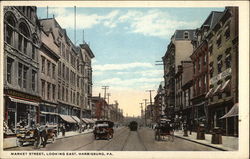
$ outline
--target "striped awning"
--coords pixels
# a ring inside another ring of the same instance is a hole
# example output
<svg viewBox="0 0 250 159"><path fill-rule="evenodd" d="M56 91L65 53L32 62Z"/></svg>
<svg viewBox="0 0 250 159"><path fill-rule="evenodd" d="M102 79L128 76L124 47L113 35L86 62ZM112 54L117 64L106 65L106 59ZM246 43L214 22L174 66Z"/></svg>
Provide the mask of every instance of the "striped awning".
<svg viewBox="0 0 250 159"><path fill-rule="evenodd" d="M219 90L221 88L222 84L219 84L216 88L214 92L213 93L214 96Z"/></svg>
<svg viewBox="0 0 250 159"><path fill-rule="evenodd" d="M81 122L79 118L76 116L70 116L79 123Z"/></svg>
<svg viewBox="0 0 250 159"><path fill-rule="evenodd" d="M69 123L76 123L78 122L74 120L71 116L67 115L60 115L61 118L65 121Z"/></svg>
<svg viewBox="0 0 250 159"><path fill-rule="evenodd" d="M221 88L222 93L224 90L228 85L230 81L231 80L227 80Z"/></svg>
<svg viewBox="0 0 250 159"><path fill-rule="evenodd" d="M84 123L89 123L88 119L86 118L81 118Z"/></svg>
<svg viewBox="0 0 250 159"><path fill-rule="evenodd" d="M238 108L239 106L237 102L235 105L234 103L234 105L227 114L226 114L222 117L220 119L228 118L231 117L238 116Z"/></svg>
<svg viewBox="0 0 250 159"><path fill-rule="evenodd" d="M39 106L39 103L37 102L35 102L24 100L11 97L9 97L12 102L20 103L30 105Z"/></svg>
<svg viewBox="0 0 250 159"><path fill-rule="evenodd" d="M211 94L213 90L213 88L210 88L210 89L206 95L205 98L208 98Z"/></svg>

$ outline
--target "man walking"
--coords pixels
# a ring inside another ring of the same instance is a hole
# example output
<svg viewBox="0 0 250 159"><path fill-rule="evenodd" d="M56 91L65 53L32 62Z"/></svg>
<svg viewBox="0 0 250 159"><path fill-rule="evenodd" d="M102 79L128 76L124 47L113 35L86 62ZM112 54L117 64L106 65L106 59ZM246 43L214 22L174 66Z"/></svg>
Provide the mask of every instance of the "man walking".
<svg viewBox="0 0 250 159"><path fill-rule="evenodd" d="M39 125L38 123L35 127L34 133L35 143L34 142L35 149L38 149L40 145L40 140L41 136L40 135Z"/></svg>
<svg viewBox="0 0 250 159"><path fill-rule="evenodd" d="M42 143L43 147L45 147L47 143L48 137L48 126L45 126L45 128L42 132Z"/></svg>

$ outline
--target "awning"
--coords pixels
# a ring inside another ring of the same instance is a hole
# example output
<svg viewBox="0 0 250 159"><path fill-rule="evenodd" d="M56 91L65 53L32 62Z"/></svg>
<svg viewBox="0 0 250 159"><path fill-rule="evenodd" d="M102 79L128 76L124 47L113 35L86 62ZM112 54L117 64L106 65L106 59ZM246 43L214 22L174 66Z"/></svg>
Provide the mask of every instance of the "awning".
<svg viewBox="0 0 250 159"><path fill-rule="evenodd" d="M61 118L65 121L69 123L77 123L71 116L67 115L60 115Z"/></svg>
<svg viewBox="0 0 250 159"><path fill-rule="evenodd" d="M205 104L205 102L203 102L199 103L192 106L195 107L200 106Z"/></svg>
<svg viewBox="0 0 250 159"><path fill-rule="evenodd" d="M86 119L90 122L88 123L95 123L95 121L91 119Z"/></svg>
<svg viewBox="0 0 250 159"><path fill-rule="evenodd" d="M71 117L79 123L81 122L79 118L77 116L73 116Z"/></svg>
<svg viewBox="0 0 250 159"><path fill-rule="evenodd" d="M30 105L39 106L39 103L38 102L34 102L25 100L17 99L18 98L9 97L12 102L20 103Z"/></svg>
<svg viewBox="0 0 250 159"><path fill-rule="evenodd" d="M88 119L86 118L80 118L84 121L82 122L89 123Z"/></svg>
<svg viewBox="0 0 250 159"><path fill-rule="evenodd" d="M238 116L238 103L234 104L234 105L227 114L226 114L222 117L220 119L228 118L231 117Z"/></svg>
<svg viewBox="0 0 250 159"><path fill-rule="evenodd" d="M221 89L222 93L224 90L228 85L230 81L231 80L227 80L222 87Z"/></svg>
<svg viewBox="0 0 250 159"><path fill-rule="evenodd" d="M45 114L54 115L59 115L57 113L53 112L48 112L40 111L41 114Z"/></svg>
<svg viewBox="0 0 250 159"><path fill-rule="evenodd" d="M221 86L223 85L221 84L219 84L216 88L214 92L212 93L215 94L216 94Z"/></svg>
<svg viewBox="0 0 250 159"><path fill-rule="evenodd" d="M210 88L210 89L206 95L205 98L208 98L209 97L213 90L213 88Z"/></svg>

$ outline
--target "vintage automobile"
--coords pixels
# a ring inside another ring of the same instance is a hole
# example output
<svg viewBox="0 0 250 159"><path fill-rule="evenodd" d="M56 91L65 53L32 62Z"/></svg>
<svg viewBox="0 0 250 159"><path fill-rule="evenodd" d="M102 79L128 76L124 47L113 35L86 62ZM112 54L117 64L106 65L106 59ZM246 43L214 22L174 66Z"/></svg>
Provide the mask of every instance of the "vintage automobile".
<svg viewBox="0 0 250 159"><path fill-rule="evenodd" d="M17 136L17 138L16 142L17 146L21 147L25 144L30 144L35 146L35 142L36 142L34 135L34 133L35 129L31 128L19 128L17 131L16 138ZM57 135L57 132L56 127L48 127L48 134L47 132L48 141L54 143L56 139ZM39 132L41 136L43 129L44 131L44 127L42 125L39 129ZM38 144L39 146L41 141L41 139Z"/></svg>
<svg viewBox="0 0 250 159"><path fill-rule="evenodd" d="M94 134L94 138L97 139L102 139L104 138L109 140L109 139L113 138L113 137L114 130L113 129L114 123L110 121L106 120L100 120L95 122L95 127L93 132Z"/></svg>

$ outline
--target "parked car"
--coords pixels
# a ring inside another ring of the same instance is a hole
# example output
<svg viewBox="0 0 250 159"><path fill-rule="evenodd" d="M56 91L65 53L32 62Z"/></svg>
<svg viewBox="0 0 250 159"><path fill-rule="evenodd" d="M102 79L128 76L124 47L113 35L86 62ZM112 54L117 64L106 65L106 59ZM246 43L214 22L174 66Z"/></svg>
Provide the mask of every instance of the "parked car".
<svg viewBox="0 0 250 159"><path fill-rule="evenodd" d="M95 127L93 132L94 134L94 138L96 139L100 139L104 138L109 140L109 139L113 138L113 134L114 132L113 128L114 124L112 121L104 120L100 120L95 122Z"/></svg>

